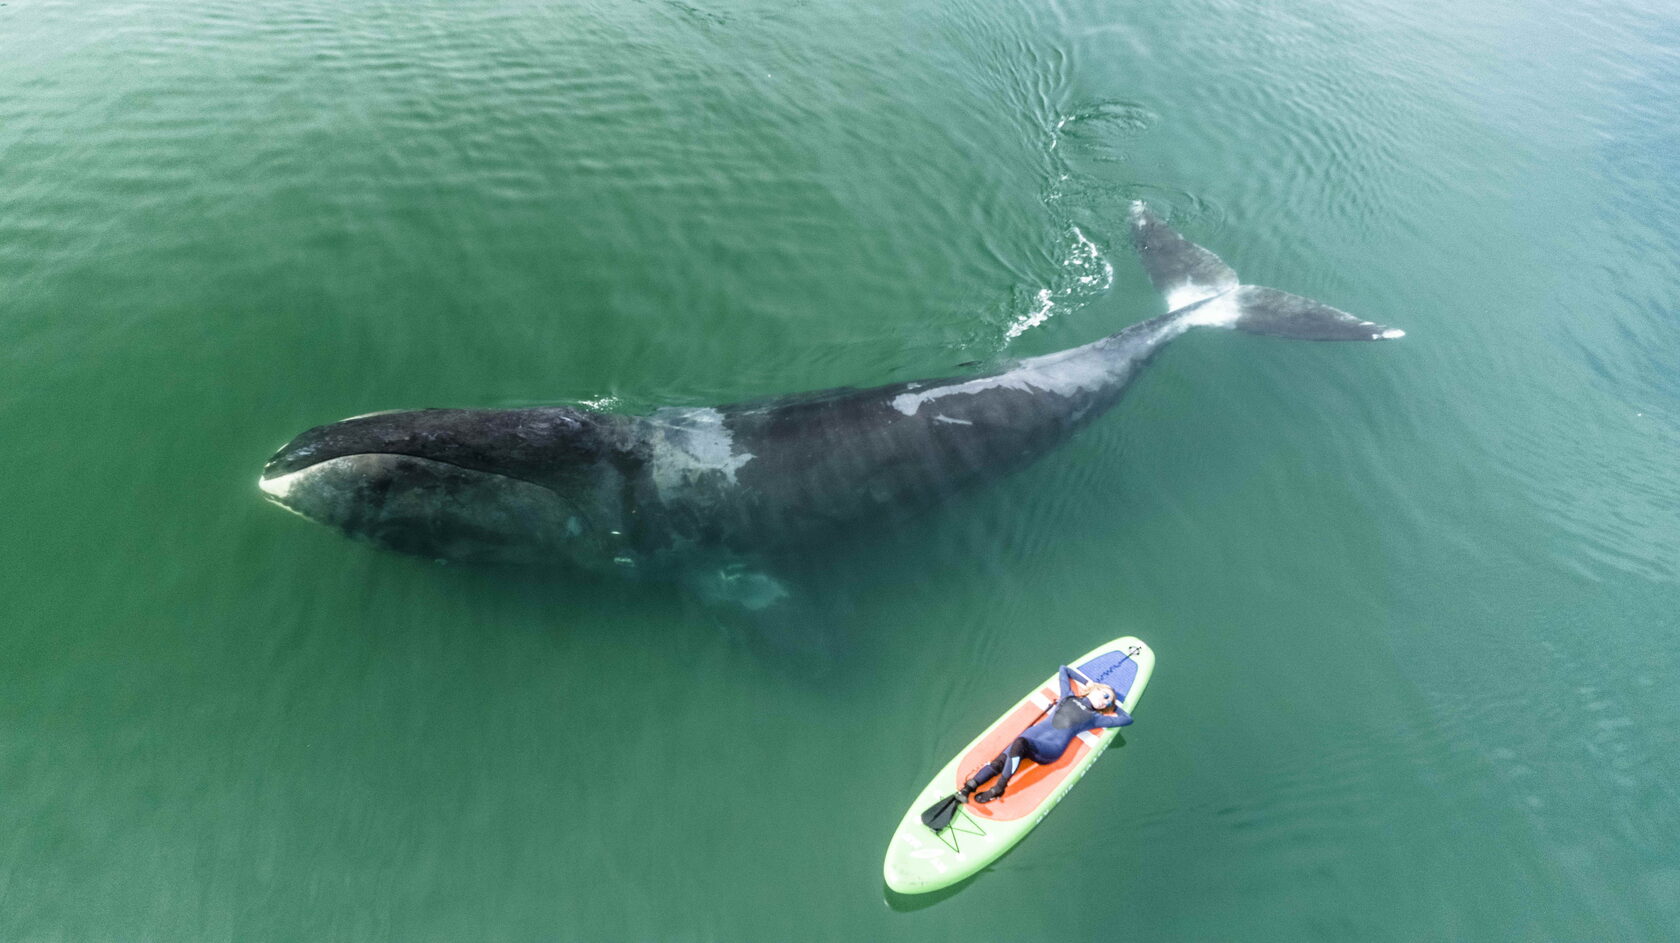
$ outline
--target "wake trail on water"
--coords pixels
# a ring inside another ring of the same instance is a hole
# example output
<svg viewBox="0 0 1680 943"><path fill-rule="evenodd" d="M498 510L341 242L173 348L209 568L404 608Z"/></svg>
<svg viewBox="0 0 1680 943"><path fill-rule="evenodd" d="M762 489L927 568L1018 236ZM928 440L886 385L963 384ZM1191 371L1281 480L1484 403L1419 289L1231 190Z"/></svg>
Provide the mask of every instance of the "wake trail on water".
<svg viewBox="0 0 1680 943"><path fill-rule="evenodd" d="M1005 344L1049 320L1059 306L1074 308L1081 307L1088 300L1108 290L1113 284L1114 268L1090 238L1076 225L1070 225L1069 232L1073 240L1061 261L1058 276L1052 283L1036 290L1034 308L1018 316L1005 332Z"/></svg>
<svg viewBox="0 0 1680 943"><path fill-rule="evenodd" d="M1166 212L1173 220L1198 220L1209 233L1221 230L1225 215L1222 209L1206 200L1176 188L1116 179L1116 168L1123 169L1135 142L1160 122L1160 114L1142 103L1123 100L1103 100L1081 104L1055 113L1045 122L1047 175L1042 199L1046 208L1061 218L1061 239L1045 256L1056 261L1055 274L1036 285L1024 286L1012 293L1013 313L996 344L999 351L1010 346L1016 339L1060 315L1078 310L1113 287L1116 270L1102 247L1104 225L1124 225L1131 203L1140 199Z"/></svg>

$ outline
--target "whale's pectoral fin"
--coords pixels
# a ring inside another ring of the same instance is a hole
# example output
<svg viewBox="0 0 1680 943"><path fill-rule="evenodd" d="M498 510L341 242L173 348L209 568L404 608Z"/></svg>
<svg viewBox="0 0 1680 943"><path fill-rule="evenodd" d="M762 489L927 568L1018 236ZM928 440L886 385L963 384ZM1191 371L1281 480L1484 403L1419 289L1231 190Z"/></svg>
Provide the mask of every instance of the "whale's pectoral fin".
<svg viewBox="0 0 1680 943"><path fill-rule="evenodd" d="M752 568L743 561L732 561L719 565L689 572L684 581L690 589L701 601L711 605L733 606L751 612L761 612L772 609L792 597L792 591L785 583L768 573Z"/></svg>
<svg viewBox="0 0 1680 943"><path fill-rule="evenodd" d="M1139 201L1132 203L1131 218L1134 241L1139 257L1154 286L1166 296L1170 312L1179 315L1185 325L1227 327L1247 332L1307 340L1383 340L1403 337L1405 332L1367 321L1317 301L1271 288L1239 284L1236 273L1212 252L1185 239Z"/></svg>
<svg viewBox="0 0 1680 943"><path fill-rule="evenodd" d="M750 636L781 655L825 659L836 652L836 628L845 606L833 600L820 598L811 588L811 581L796 582L745 560L732 559L688 571L681 580L692 597L707 607L712 617L728 628L746 630Z"/></svg>
<svg viewBox="0 0 1680 943"><path fill-rule="evenodd" d="M1134 246L1153 286L1167 299L1169 311L1175 311L1228 292L1239 285L1237 274L1213 252L1186 239L1158 217L1142 201L1134 201L1130 209Z"/></svg>

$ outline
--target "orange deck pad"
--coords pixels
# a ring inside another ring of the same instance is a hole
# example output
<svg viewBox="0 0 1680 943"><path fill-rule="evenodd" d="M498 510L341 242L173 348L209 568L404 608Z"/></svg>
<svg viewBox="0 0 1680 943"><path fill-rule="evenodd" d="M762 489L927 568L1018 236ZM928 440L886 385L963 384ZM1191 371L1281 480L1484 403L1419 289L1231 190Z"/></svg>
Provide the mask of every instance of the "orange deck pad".
<svg viewBox="0 0 1680 943"><path fill-rule="evenodd" d="M978 819L1004 821L1019 819L1034 814L1079 761L1091 748L1083 735L1074 739L1068 748L1056 762L1042 766L1024 758L1002 797L984 804L970 800L965 807L968 813ZM960 788L975 771L995 757L1046 712L1030 702L1014 712L976 747L963 757L957 768L955 787ZM1046 699L1054 700L1057 692L1052 688L1042 688L1039 693ZM1104 737L1112 735L1114 729L1098 729L1089 733ZM993 780L983 785L981 791L995 784Z"/></svg>

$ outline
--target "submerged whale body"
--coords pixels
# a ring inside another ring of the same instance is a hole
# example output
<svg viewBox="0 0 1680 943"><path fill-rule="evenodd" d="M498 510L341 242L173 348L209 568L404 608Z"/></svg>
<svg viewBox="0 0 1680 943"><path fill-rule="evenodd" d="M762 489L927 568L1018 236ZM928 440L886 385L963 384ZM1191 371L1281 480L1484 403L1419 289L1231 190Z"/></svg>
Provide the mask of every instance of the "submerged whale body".
<svg viewBox="0 0 1680 943"><path fill-rule="evenodd" d="M1130 211L1134 242L1151 281L1167 298L1169 312L1088 344L1028 360L986 375L906 382L864 389L844 388L737 405L664 408L639 417L570 407L506 409L428 409L378 413L315 427L292 440L268 461L259 484L271 499L310 519L391 549L448 560L521 562L566 561L588 569L678 577L706 598L763 610L786 598L789 590L759 566L768 554L843 526L928 505L958 489L1026 465L1115 404L1156 350L1193 327L1221 327L1306 340L1383 340L1404 334L1276 289L1244 285L1215 254L1182 238L1139 202Z"/></svg>

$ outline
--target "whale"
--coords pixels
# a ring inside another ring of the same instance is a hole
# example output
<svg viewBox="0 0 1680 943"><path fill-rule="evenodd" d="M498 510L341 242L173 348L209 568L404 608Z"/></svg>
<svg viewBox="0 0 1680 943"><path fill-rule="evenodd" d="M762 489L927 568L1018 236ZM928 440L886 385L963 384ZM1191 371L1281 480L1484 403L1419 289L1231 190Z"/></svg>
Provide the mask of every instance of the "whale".
<svg viewBox="0 0 1680 943"><path fill-rule="evenodd" d="M1186 239L1140 201L1128 213L1132 241L1149 280L1165 299L1167 311L1087 344L966 375L804 393L718 406L673 405L637 415L567 405L518 408L429 408L373 413L309 428L268 459L258 483L268 499L313 521L384 548L446 561L529 564L679 581L709 602L772 610L795 592L768 561L841 528L903 518L956 493L1033 463L1114 406L1153 357L1168 343L1196 328L1215 328L1312 341L1386 341L1405 334L1302 296L1242 282L1216 254Z"/></svg>

